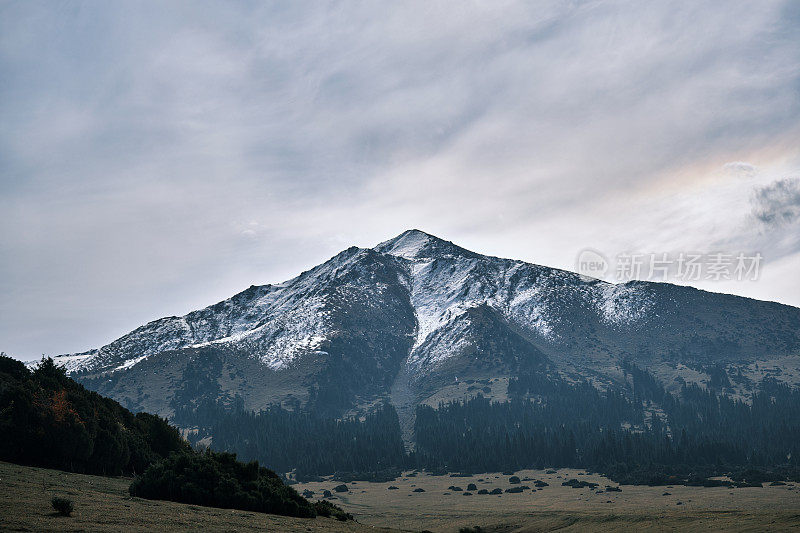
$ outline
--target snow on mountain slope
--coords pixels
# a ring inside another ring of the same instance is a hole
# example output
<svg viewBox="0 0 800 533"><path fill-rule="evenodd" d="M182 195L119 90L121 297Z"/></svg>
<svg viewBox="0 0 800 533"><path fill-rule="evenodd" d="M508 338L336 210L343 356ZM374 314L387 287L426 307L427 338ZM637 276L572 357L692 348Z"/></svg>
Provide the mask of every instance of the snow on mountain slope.
<svg viewBox="0 0 800 533"><path fill-rule="evenodd" d="M712 365L727 365L739 375L747 375L755 361L780 360L800 354L800 309L660 283L636 282L614 285L555 268L477 254L418 230L410 230L371 249L349 248L322 264L282 284L251 287L227 300L180 317L167 317L149 323L97 350L55 358L71 372L82 370L104 383L105 391L141 405L141 382L162 368L171 367L170 381L146 392L157 410L173 400L159 397L196 375L186 368L201 360L216 373L203 379L217 380L230 396L265 387L276 389L270 400L298 395L333 405L366 403L387 392L398 376L404 376L404 396L413 402L414 395L430 392L455 372L470 369L492 376L510 376L527 358L544 361L580 378L621 379L621 361L632 360L668 380L701 378ZM753 385L743 381L735 386L745 389Z"/></svg>
<svg viewBox="0 0 800 533"><path fill-rule="evenodd" d="M325 307L325 289L338 278L347 274L366 252L354 247L339 254L327 262L279 285L254 286L224 301L181 317L167 317L149 323L103 347L86 357L70 355L56 357L58 363L69 363L68 370L127 370L152 355L171 350L200 347L215 344L243 344L269 368L276 370L286 367L298 354L314 351L332 332Z"/></svg>
<svg viewBox="0 0 800 533"><path fill-rule="evenodd" d="M351 276L356 284L370 283L370 279L359 279L358 264L372 251L398 260L398 276L407 289L417 322L416 336L408 361L420 372L428 371L457 351L458 345L448 345L445 336L437 343L426 342L433 333L448 327L472 307L487 305L498 311L511 323L550 343L559 340L562 328L570 328L562 314L564 305L573 305L576 297L584 303L593 306L605 322L629 324L644 317L654 305L641 288L613 285L594 280L587 280L574 273L527 263L477 254L418 230L410 230L369 250L351 248L309 271L278 285L254 286L224 301L181 317L167 317L149 323L86 356L77 355L59 356L57 362L67 364L70 371L81 370L104 371L129 369L152 355L168 351L222 344L242 345L271 370L287 368L299 355L315 352L334 332L326 299L326 289L343 276ZM456 337L456 344L463 343L462 337Z"/></svg>
<svg viewBox="0 0 800 533"><path fill-rule="evenodd" d="M419 372L431 371L438 364L457 353L464 340L464 334L444 337L438 342L427 342L436 331L449 328L470 309L486 305L502 314L509 322L546 342L557 342L561 337L561 329L570 327L564 312L565 308L574 304L592 306L605 322L630 324L645 317L654 305L645 288L610 284L597 280L588 280L574 273L512 260L479 255L417 230L410 230L393 239L382 243L375 250L395 256L403 263L410 281L410 297L418 322L417 332L409 362Z"/></svg>

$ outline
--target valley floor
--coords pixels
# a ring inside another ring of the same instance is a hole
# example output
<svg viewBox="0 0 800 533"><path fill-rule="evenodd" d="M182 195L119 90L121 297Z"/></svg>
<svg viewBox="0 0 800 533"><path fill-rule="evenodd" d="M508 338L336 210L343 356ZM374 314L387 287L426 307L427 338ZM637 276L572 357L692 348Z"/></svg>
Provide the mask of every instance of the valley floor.
<svg viewBox="0 0 800 533"><path fill-rule="evenodd" d="M0 463L0 531L170 531L239 531L258 530L300 532L423 531L457 532L460 527L480 527L489 532L580 531L784 531L800 529L800 484L736 489L723 488L622 486L622 492L601 492L560 486L563 481L571 478L599 483L599 489L615 484L599 476L568 470L547 474L541 471L521 471L516 475L545 481L550 485L536 492L527 490L519 494L465 496L447 488L452 485L466 489L469 483L475 483L479 489L510 488L508 476L497 473L463 477L408 475L389 483L350 482L348 493L336 493L333 501L354 514L358 523L344 523L325 518L301 519L132 498L126 492L131 479L89 476ZM65 496L76 503L72 517L54 516L49 503L53 495ZM299 492L309 488L320 497L324 489L332 490L336 481L294 485ZM532 481L522 481L523 485L533 486Z"/></svg>
<svg viewBox="0 0 800 533"><path fill-rule="evenodd" d="M582 471L563 469L549 475L544 471L519 471L516 476L544 481L550 485L537 491L496 495L464 495L469 483L474 483L478 489L510 489L509 476L498 473L462 477L434 476L421 473L385 483L348 482L349 493L334 493L334 502L353 514L364 524L413 531L457 532L461 527L479 527L488 532L587 531L754 531L800 530L800 484L735 489L674 486L667 487L621 486L622 492L595 492L617 484L599 475L588 475ZM332 490L337 481L293 485L300 492L307 488L320 496L324 489ZM598 489L576 489L560 484L569 479L599 483ZM449 485L463 488L461 492L449 490ZM523 481L521 485L535 486L533 481ZM412 492L421 488L426 492Z"/></svg>

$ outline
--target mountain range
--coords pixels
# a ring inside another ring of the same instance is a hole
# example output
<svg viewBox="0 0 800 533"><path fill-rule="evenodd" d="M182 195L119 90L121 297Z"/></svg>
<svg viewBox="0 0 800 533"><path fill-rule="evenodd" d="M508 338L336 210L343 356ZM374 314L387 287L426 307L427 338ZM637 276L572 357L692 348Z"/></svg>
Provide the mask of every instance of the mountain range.
<svg viewBox="0 0 800 533"><path fill-rule="evenodd" d="M408 439L415 405L473 396L506 399L508 380L523 372L542 372L604 388L626 381L625 365L632 363L652 374L670 391L692 382L747 399L767 376L794 385L800 384L800 308L670 284L640 281L613 284L555 268L478 254L418 230L409 230L372 248L348 248L326 262L282 284L253 286L223 301L180 317L166 317L151 322L96 350L54 357L75 379L130 408L173 417L182 410L206 402L238 403L256 411L274 404L336 416L364 412L380 402L390 401L396 408Z"/></svg>

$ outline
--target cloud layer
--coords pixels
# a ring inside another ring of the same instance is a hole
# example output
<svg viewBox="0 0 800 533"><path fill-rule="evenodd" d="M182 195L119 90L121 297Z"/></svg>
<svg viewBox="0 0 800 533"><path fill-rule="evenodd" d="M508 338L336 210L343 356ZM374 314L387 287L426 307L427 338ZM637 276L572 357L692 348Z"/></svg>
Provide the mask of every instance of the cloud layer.
<svg viewBox="0 0 800 533"><path fill-rule="evenodd" d="M768 262L759 283L708 287L800 305L800 290L788 274L800 268L798 217L792 196L800 171L800 13L796 1L757 2L432 2L374 3L21 2L0 4L0 268L0 348L23 359L98 346L148 320L203 307L251 284L284 280L351 245L369 246L414 226L483 252L572 269L576 252L589 245L605 252L695 250L763 251Z"/></svg>

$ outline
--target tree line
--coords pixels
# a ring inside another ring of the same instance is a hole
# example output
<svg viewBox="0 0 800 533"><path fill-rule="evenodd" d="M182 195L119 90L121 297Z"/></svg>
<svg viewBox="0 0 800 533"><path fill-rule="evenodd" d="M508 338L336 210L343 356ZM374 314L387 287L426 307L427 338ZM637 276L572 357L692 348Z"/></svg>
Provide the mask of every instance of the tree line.
<svg viewBox="0 0 800 533"><path fill-rule="evenodd" d="M467 400L417 407L415 427L416 450L404 451L396 413L388 403L366 417L336 420L312 413L271 407L259 413L219 406L212 417L206 409L202 418L215 420L204 431L212 435L214 448L233 451L246 458L258 460L280 472L295 470L299 478L336 474L341 477L368 479L405 468L423 468L434 471L482 472L567 467L583 468L603 473L620 482L660 484L678 483L709 484L708 478L726 473L741 484L780 479L800 479L800 391L770 379L764 380L748 404L715 389L684 384L677 394L668 393L652 375L626 362L627 387L601 390L588 382L573 383L543 372L523 373L510 381L508 401L494 402L480 396Z"/></svg>

